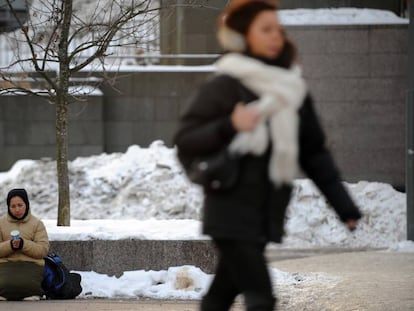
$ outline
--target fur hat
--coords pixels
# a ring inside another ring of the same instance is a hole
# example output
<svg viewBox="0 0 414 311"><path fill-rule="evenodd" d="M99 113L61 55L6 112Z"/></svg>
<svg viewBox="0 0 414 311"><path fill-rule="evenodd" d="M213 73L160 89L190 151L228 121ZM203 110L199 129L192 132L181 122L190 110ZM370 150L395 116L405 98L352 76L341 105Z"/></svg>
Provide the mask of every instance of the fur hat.
<svg viewBox="0 0 414 311"><path fill-rule="evenodd" d="M223 49L230 52L245 52L247 47L245 37L252 22L257 15L263 11L270 10L276 11L278 7L277 1L273 0L232 0L219 18L218 32L217 34L218 40Z"/></svg>
<svg viewBox="0 0 414 311"><path fill-rule="evenodd" d="M8 193L7 198L7 200L8 212L11 217L15 219L17 219L11 214L10 209L10 202L13 197L20 197L24 202L26 206L26 212L24 216L21 218L23 219L26 217L29 212L29 208L30 206L28 197L27 193L25 189L13 189Z"/></svg>

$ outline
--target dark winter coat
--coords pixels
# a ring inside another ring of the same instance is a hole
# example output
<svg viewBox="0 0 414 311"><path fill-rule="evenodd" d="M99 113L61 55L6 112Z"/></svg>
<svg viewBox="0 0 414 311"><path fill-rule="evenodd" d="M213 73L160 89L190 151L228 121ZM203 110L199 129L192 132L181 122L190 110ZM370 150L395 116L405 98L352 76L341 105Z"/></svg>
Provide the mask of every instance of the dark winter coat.
<svg viewBox="0 0 414 311"><path fill-rule="evenodd" d="M222 238L241 239L280 242L284 233L283 229L286 209L290 199L291 187L285 186L277 189L269 179L268 172L268 166L270 151L261 156L246 155L242 157L240 167L240 176L235 186L228 191L205 189L205 197L203 213L203 232L215 238ZM196 157L205 156L218 151L227 146L235 136L236 132L231 122L230 116L235 106L239 102L248 103L258 98L237 80L227 75L215 75L206 82L192 99L188 108L181 118L179 129L175 136L175 143L178 149L178 157L185 167ZM358 220L361 215L342 184L340 176L331 156L325 145L325 137L314 109L311 97L308 94L299 112L300 116L299 158L301 169L312 179L334 208L343 222L351 219Z"/></svg>

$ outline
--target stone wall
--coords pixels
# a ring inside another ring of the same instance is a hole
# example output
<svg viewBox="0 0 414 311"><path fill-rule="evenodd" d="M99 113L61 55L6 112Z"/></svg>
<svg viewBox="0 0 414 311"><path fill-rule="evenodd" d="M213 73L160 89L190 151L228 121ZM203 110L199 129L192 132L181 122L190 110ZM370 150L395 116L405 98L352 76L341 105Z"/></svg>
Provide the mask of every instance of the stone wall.
<svg viewBox="0 0 414 311"><path fill-rule="evenodd" d="M346 26L320 27L289 27L287 31L297 45L300 52L299 57L312 94L328 135L328 143L344 173L345 180L370 180L387 181L397 186L404 185L405 137L405 111L408 83L408 32L406 26Z"/></svg>
<svg viewBox="0 0 414 311"><path fill-rule="evenodd" d="M25 96L0 96L0 171L7 170L19 159L37 159L45 157L51 158L55 158L56 151L55 142L55 105L49 103L45 97ZM75 102L69 105L69 154L71 159L80 156L85 156L102 153L104 144L103 135L104 131L103 126L103 119L102 115L103 107L101 96L89 96L85 101Z"/></svg>
<svg viewBox="0 0 414 311"><path fill-rule="evenodd" d="M328 143L347 181L369 180L387 182L399 188L404 186L405 122L405 104L408 85L408 30L406 25L388 26L334 26L290 27L286 30L298 47L300 62L328 136ZM211 72L202 68L187 68L184 72L175 67L156 70L143 68L139 71L117 73L118 79L114 87L105 84L101 86L103 97L90 98L88 103L76 103L71 108L71 128L70 133L71 157L107 152L124 152L132 143L144 146L157 139L163 139L170 147L179 115L191 95ZM0 170L8 170L15 161L22 158L54 157L54 107L33 97L0 96Z"/></svg>
<svg viewBox="0 0 414 311"><path fill-rule="evenodd" d="M185 241L139 240L94 240L92 241L52 241L50 251L60 255L68 269L72 270L89 271L94 271L98 273L120 276L124 271L141 270L166 270L171 267L186 265L193 265L198 267L207 273L214 273L214 269L216 262L216 251L211 241Z"/></svg>
<svg viewBox="0 0 414 311"><path fill-rule="evenodd" d="M156 139L163 139L167 145L172 146L172 138L176 128L178 119L192 93L204 80L210 72L196 70L182 72L173 70L161 72L154 71L122 73L116 85L116 91L112 86L102 85L101 90L105 93L103 111L105 126L104 140L106 152L124 152L130 144L137 144L147 146Z"/></svg>
<svg viewBox="0 0 414 311"><path fill-rule="evenodd" d="M228 1L218 0L161 0L161 5L174 8L163 10L160 22L161 37L160 46L162 54L171 54L192 53L196 54L217 53L221 51L216 39L216 33L217 17L225 6ZM379 9L392 11L399 16L404 10L404 0L296 0L279 0L280 8L285 9L308 8L335 8L346 7ZM186 60L184 64L194 64L193 60ZM165 61L165 63L171 63L171 61ZM200 59L196 61L200 64Z"/></svg>

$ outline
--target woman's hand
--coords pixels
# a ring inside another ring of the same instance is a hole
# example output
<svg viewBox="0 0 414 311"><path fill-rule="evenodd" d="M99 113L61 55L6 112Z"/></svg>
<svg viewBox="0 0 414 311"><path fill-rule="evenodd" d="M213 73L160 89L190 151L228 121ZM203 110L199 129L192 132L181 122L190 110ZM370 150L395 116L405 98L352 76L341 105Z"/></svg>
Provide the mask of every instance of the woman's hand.
<svg viewBox="0 0 414 311"><path fill-rule="evenodd" d="M347 228L351 231L354 231L357 227L357 221L355 220L347 220L346 224Z"/></svg>
<svg viewBox="0 0 414 311"><path fill-rule="evenodd" d="M16 240L11 240L12 248L15 249L19 249L22 242L21 239L14 239Z"/></svg>
<svg viewBox="0 0 414 311"><path fill-rule="evenodd" d="M246 106L242 103L238 103L235 107L231 115L231 120L234 127L237 131L251 131L255 129L258 124L260 120L260 115L258 111L253 107Z"/></svg>

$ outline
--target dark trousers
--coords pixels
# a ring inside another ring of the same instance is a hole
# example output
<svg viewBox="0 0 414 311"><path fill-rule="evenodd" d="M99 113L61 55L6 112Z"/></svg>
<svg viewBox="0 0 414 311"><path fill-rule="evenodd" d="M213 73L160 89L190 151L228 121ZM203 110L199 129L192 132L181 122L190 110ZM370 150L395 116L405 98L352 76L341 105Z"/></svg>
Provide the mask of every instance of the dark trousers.
<svg viewBox="0 0 414 311"><path fill-rule="evenodd" d="M0 264L0 296L1 296L10 300L20 300L27 297L38 295L42 295L43 291L41 285L44 273L44 267L30 262L7 262Z"/></svg>
<svg viewBox="0 0 414 311"><path fill-rule="evenodd" d="M214 240L219 252L219 260L214 279L207 294L204 297L201 303L201 311L225 311L229 310L235 299L239 294L243 294L247 311L272 311L275 305L275 301L272 290L271 280L264 255L265 243L261 243L252 241L226 240Z"/></svg>

